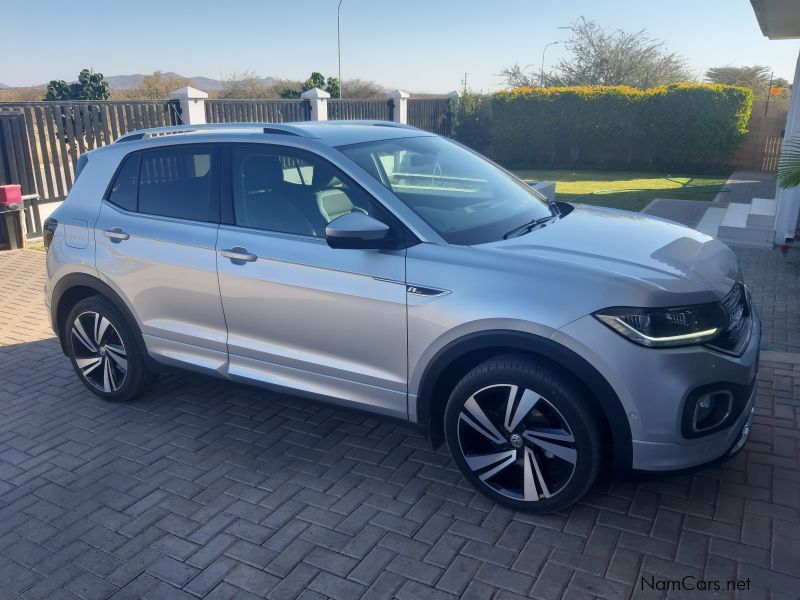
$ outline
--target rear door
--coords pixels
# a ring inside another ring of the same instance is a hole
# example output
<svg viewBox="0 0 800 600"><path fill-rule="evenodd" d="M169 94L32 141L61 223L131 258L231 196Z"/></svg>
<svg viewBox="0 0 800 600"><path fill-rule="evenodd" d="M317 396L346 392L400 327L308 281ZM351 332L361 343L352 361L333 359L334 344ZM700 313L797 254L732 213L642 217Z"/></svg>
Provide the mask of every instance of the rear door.
<svg viewBox="0 0 800 600"><path fill-rule="evenodd" d="M225 325L217 280L215 247L219 221L219 146L183 144L160 147L128 154L121 165L103 203L96 226L96 261L100 276L125 299L139 321L148 351L166 362L187 363L201 369L222 370L227 361Z"/></svg>
<svg viewBox="0 0 800 600"><path fill-rule="evenodd" d="M332 164L306 151L262 144L232 146L227 152L223 182L223 219L217 244L219 281L227 324L231 376L265 382L362 405L383 413L407 418L407 364L405 250L373 250L331 249L324 239L326 223L348 212L361 211L387 222L391 216L372 197Z"/></svg>

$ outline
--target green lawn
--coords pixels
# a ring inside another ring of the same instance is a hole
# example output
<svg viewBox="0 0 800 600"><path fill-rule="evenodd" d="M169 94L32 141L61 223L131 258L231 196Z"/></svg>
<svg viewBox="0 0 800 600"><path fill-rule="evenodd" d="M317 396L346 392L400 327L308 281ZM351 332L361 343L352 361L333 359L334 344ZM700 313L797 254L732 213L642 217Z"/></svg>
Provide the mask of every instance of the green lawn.
<svg viewBox="0 0 800 600"><path fill-rule="evenodd" d="M519 170L514 173L521 178L542 181L556 181L557 200L605 206L635 211L640 211L654 198L666 198L711 201L726 181L726 177L718 175L685 175L656 172L599 170Z"/></svg>

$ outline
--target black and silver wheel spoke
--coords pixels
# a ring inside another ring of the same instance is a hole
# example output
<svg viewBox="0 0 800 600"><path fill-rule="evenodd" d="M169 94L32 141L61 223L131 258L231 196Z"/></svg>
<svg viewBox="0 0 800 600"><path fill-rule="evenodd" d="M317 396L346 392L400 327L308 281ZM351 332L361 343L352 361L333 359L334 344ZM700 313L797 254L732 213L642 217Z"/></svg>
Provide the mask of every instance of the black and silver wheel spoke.
<svg viewBox="0 0 800 600"><path fill-rule="evenodd" d="M90 352L97 352L97 348L90 338L87 334L79 317L74 323L72 331L73 336Z"/></svg>
<svg viewBox="0 0 800 600"><path fill-rule="evenodd" d="M87 358L76 358L76 363L84 376L87 376L98 367L103 363L102 359L98 356L94 356Z"/></svg>
<svg viewBox="0 0 800 600"><path fill-rule="evenodd" d="M577 453L574 447L574 438L570 435L567 436L571 438L568 442L565 435L561 441L566 442L563 444L554 443L543 438L539 433L534 430L527 430L522 433L523 438L531 444L537 446L546 452L551 454L574 465L577 460Z"/></svg>
<svg viewBox="0 0 800 600"><path fill-rule="evenodd" d="M127 360L125 351L124 346L107 344L106 347L107 355L123 370L127 371Z"/></svg>
<svg viewBox="0 0 800 600"><path fill-rule="evenodd" d="M467 399L459 415L458 424L458 439L466 464L476 477L497 492L509 498L533 502L554 496L571 481L577 461L576 442L567 421L551 402L533 390L510 384L499 384L482 388Z"/></svg>
<svg viewBox="0 0 800 600"><path fill-rule="evenodd" d="M505 438L486 415L478 404L473 395L465 404L464 409L460 416L460 420L470 425L474 430L495 443L500 444L505 442Z"/></svg>
<svg viewBox="0 0 800 600"><path fill-rule="evenodd" d="M99 315L100 314L95 313L94 320L95 321L94 328L95 334L94 338L95 344L100 345L107 330L111 323L106 318Z"/></svg>
<svg viewBox="0 0 800 600"><path fill-rule="evenodd" d="M550 497L549 489L543 476L535 455L531 448L525 448L524 451L524 499L528 501L534 501L539 499L539 489L545 498Z"/></svg>
<svg viewBox="0 0 800 600"><path fill-rule="evenodd" d="M73 356L77 367L84 379L97 389L107 393L117 392L125 382L128 366L126 349L120 334L108 318L96 312L88 311L76 316L71 331Z"/></svg>
<svg viewBox="0 0 800 600"><path fill-rule="evenodd" d="M534 407L540 398L539 395L528 389L524 389L518 401L517 400L518 390L517 386L509 386L510 390L506 407L505 424L505 429L510 432L515 429L520 422Z"/></svg>
<svg viewBox="0 0 800 600"><path fill-rule="evenodd" d="M501 471L516 461L516 450L509 450L507 451L483 455L474 455L465 457L470 468L477 473L480 479L485 480L491 477Z"/></svg>

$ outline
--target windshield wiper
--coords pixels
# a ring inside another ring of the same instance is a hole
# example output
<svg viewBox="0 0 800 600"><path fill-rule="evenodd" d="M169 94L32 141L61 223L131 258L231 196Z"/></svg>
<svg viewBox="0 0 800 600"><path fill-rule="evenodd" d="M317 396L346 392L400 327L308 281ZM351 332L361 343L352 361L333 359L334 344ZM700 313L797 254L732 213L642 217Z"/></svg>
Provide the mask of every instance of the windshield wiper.
<svg viewBox="0 0 800 600"><path fill-rule="evenodd" d="M545 217L537 218L518 227L513 229L504 235L502 239L508 239L528 233L534 229L551 221L557 218L556 214Z"/></svg>

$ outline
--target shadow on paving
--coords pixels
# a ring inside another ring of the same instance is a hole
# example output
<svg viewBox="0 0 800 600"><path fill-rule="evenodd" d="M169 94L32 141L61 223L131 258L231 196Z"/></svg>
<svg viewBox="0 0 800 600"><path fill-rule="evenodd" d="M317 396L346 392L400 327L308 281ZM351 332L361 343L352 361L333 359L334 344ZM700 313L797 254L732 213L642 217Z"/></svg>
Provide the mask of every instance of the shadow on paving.
<svg viewBox="0 0 800 600"><path fill-rule="evenodd" d="M800 516L798 512L798 403L793 396L800 366L763 360L754 433L744 452L724 464L695 474L644 482L600 481L580 504L563 513L537 516L507 510L478 495L461 477L443 448L433 452L427 439L409 427L351 411L194 375L169 375L141 399L126 404L104 402L88 392L73 373L54 338L0 347L0 588L7 594L32 598L53 596L108 597L114 594L174 598L203 596L293 598L303 592L308 597L358 598L363 596L409 598L489 597L496 592L541 598L622 598L641 591L641 578L752 579L753 591L795 594L800 585L796 570L800 555Z"/></svg>

